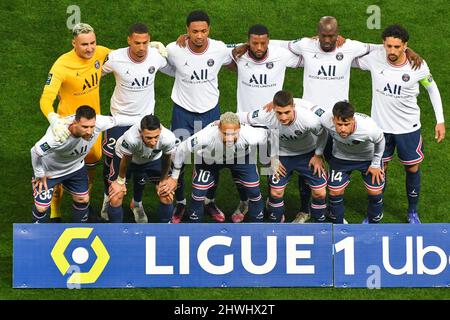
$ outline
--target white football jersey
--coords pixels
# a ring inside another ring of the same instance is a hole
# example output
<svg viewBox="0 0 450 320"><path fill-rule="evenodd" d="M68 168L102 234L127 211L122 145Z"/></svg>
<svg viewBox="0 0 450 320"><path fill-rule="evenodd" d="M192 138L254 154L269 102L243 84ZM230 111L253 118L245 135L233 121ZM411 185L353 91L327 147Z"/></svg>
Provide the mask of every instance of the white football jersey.
<svg viewBox="0 0 450 320"><path fill-rule="evenodd" d="M355 131L344 139L337 133L333 121L333 117L332 113L324 110L317 106L312 111L318 116L322 125L333 139L333 143L332 154L335 158L354 161L372 161L372 165L376 167L380 167L382 157L384 150L384 136L383 132L369 116L361 113L355 113ZM381 145L380 149L375 145Z"/></svg>
<svg viewBox="0 0 450 320"><path fill-rule="evenodd" d="M31 152L37 154L40 159L39 168L33 168L35 172L35 176L40 176L44 175L49 178L56 178L64 176L74 172L80 169L84 166L84 159L95 143L101 132L116 126L116 121L113 117L107 116L97 115L93 134L90 140L86 140L80 137L75 137L71 135L63 143L56 141L51 128L48 128L45 135L37 142L31 150ZM72 122L76 116L72 115L64 118Z"/></svg>
<svg viewBox="0 0 450 320"><path fill-rule="evenodd" d="M164 154L171 154L175 151L178 140L172 132L164 127L162 127L158 141L154 149L145 145L140 134L140 122L139 124L135 124L126 131L117 141L115 149L117 154L121 159L123 155L132 156L132 162L138 164L144 164L159 159Z"/></svg>
<svg viewBox="0 0 450 320"><path fill-rule="evenodd" d="M303 38L289 42L289 49L294 53L302 56L304 68L303 81L303 94L302 98L324 107L331 111L335 103L339 101L348 100L349 96L349 86L351 66L353 59L368 53L371 45L348 39L341 47L337 48L331 52L326 52L322 50L318 39Z"/></svg>
<svg viewBox="0 0 450 320"><path fill-rule="evenodd" d="M256 110L252 112L244 113L240 114L240 118L245 122L254 125L266 126L270 129L278 130L276 135L279 139L279 151L277 154L281 156L293 156L308 153L316 149L317 136L322 132L322 127L318 117L313 114L311 110L315 105L303 99L294 98L295 108L295 113L294 120L288 125L284 125L277 119L275 111L267 112L263 109Z"/></svg>
<svg viewBox="0 0 450 320"><path fill-rule="evenodd" d="M253 152L251 147L262 146L267 144L268 136L268 130L261 128L254 128L248 125L242 124L240 129L238 138L236 142L232 147L228 148L224 145L219 127L216 123L211 123L206 127L181 143L177 148L174 161L174 168L180 168L185 159L189 159L190 153L194 153L197 157L193 158L195 162L202 158L207 164L229 164L244 163L245 156Z"/></svg>
<svg viewBox="0 0 450 320"><path fill-rule="evenodd" d="M154 114L155 101L154 84L156 72L167 65L166 59L160 55L157 49L153 48L148 48L147 57L141 62L134 61L130 56L128 47L115 50L108 54L108 59L102 68L102 73L105 74L113 72L115 77L116 85L110 101L110 108L112 116L125 116L130 117L130 121L129 125L139 122L142 117L149 114Z"/></svg>
<svg viewBox="0 0 450 320"><path fill-rule="evenodd" d="M413 70L407 59L403 65L397 66L391 64L387 59L386 53L384 48L380 48L363 57L358 58L356 62L362 70L370 70L372 79L372 103L371 116L384 132L389 133L398 134L409 133L417 130L421 127L420 118L420 109L417 103L417 96L420 92L419 87L419 81L427 77L431 79L430 70L424 60L421 68L417 70Z"/></svg>
<svg viewBox="0 0 450 320"><path fill-rule="evenodd" d="M250 112L261 108L266 104L272 101L276 92L282 90L285 76L286 67L295 68L299 67L300 57L281 47L269 45L266 57L261 60L255 60L248 52L238 59L237 63L237 80L238 84L237 89L237 112Z"/></svg>
<svg viewBox="0 0 450 320"><path fill-rule="evenodd" d="M174 41L167 46L168 54L168 62L175 70L175 79L172 91L171 97L174 102L188 111L198 113L204 113L214 108L217 104L219 100L218 75L222 65L226 65L231 63L230 49L222 41L208 39L208 45L204 52L198 53L193 52L187 44L186 47L179 47Z"/></svg>

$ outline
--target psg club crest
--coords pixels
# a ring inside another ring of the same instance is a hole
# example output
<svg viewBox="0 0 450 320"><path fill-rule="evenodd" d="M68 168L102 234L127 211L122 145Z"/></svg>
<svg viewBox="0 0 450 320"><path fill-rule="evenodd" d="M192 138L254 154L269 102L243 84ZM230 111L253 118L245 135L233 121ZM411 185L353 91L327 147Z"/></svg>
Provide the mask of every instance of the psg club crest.
<svg viewBox="0 0 450 320"><path fill-rule="evenodd" d="M155 67L154 66L150 66L148 70L149 73L152 74L155 72Z"/></svg>
<svg viewBox="0 0 450 320"><path fill-rule="evenodd" d="M266 62L266 66L268 69L272 69L274 65L273 66L273 62L268 62L267 64Z"/></svg>
<svg viewBox="0 0 450 320"><path fill-rule="evenodd" d="M214 64L215 63L213 59L209 59L207 62L207 65L210 67L212 67Z"/></svg>
<svg viewBox="0 0 450 320"><path fill-rule="evenodd" d="M336 54L336 58L339 62L340 61L343 59L344 55L340 52Z"/></svg>
<svg viewBox="0 0 450 320"><path fill-rule="evenodd" d="M410 80L410 76L408 74L404 74L402 75L402 79L404 82L408 82Z"/></svg>
<svg viewBox="0 0 450 320"><path fill-rule="evenodd" d="M96 60L94 65L96 69L99 69L100 68L100 64L98 60Z"/></svg>

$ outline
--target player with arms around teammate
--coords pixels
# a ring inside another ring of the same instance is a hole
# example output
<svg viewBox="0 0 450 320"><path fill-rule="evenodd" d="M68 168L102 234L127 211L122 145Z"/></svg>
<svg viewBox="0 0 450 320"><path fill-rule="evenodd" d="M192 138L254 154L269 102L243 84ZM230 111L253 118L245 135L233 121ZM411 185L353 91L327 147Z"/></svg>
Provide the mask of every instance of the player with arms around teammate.
<svg viewBox="0 0 450 320"><path fill-rule="evenodd" d="M47 220L47 214L53 195L55 186L61 184L72 194L73 202L72 210L73 214L73 222L86 222L88 217L89 196L88 189L88 176L84 159L94 145L101 132L116 125L116 120L112 117L97 115L94 109L89 106L80 106L76 111L76 115L63 118L66 128L70 134L63 142L56 140L51 125L45 134L31 150L31 156L34 173L33 185L35 205L32 210L34 222L41 223Z"/></svg>
<svg viewBox="0 0 450 320"><path fill-rule="evenodd" d="M147 223L148 219L143 207L142 202L143 192L146 180L154 182L157 186L157 193L159 197L160 203L158 211L158 215L160 222L168 222L171 220L173 208L173 192L163 196L159 191L158 182L166 182L171 163L171 154L174 153L178 141L173 133L162 126L158 117L151 115L144 116L140 123L134 125L121 136L117 141L110 180L112 181L109 190L110 205L108 209L109 221L114 222L122 222L123 218L122 202L126 191L126 175L127 167L130 167L130 172L133 176L134 185L133 192L133 211L136 223Z"/></svg>
<svg viewBox="0 0 450 320"><path fill-rule="evenodd" d="M129 29L127 40L129 46L124 48L118 49L111 52L108 57L102 68L102 75L113 73L115 77L116 85L110 101L110 111L113 116L123 118L123 122L124 126L111 128L107 130L103 141L103 152L105 155L103 170L104 180L104 200L101 214L104 219L108 220L107 208L109 203L108 195L110 166L114 153L115 145L120 136L133 125L140 122L145 115L154 114L155 102L154 82L157 71L166 66L167 62L166 60L157 49L149 47L151 37L150 36L148 27L142 23L134 23Z"/></svg>
<svg viewBox="0 0 450 320"><path fill-rule="evenodd" d="M385 142L383 132L369 116L360 113L356 113L352 105L346 101L335 103L332 114L317 106L312 109L319 118L322 125L333 139L332 155L329 161L328 187L329 191L329 208L335 219L335 223L345 223L344 216L344 192L350 181L352 171L360 171L368 194L368 200L367 217L363 223L378 223L383 218L383 197L384 175L381 159L384 149ZM322 140L318 144L325 147L326 141Z"/></svg>
<svg viewBox="0 0 450 320"><path fill-rule="evenodd" d="M40 106L42 113L48 118L53 133L57 141L63 142L70 136L70 132L67 128L64 118L75 113L77 107L81 105L88 105L92 107L98 115L100 112L100 97L99 92L102 66L110 49L105 47L96 45L96 36L94 30L90 25L84 23L80 23L75 25L72 31L73 37L72 43L73 49L59 57L51 68L40 101ZM91 151L86 157L86 166L88 167L89 181L89 189L91 189L95 172L95 165L101 160L101 138L93 146ZM61 217L60 207L63 189L61 185L56 185L54 189L51 211L52 217L57 218ZM53 103L57 96L59 100L56 113L54 111Z"/></svg>
<svg viewBox="0 0 450 320"><path fill-rule="evenodd" d="M233 179L239 181L244 187L249 199L249 214L251 222L262 222L264 217L262 200L259 185L259 177L256 164L256 145L266 145L268 137L267 130L240 124L238 114L227 112L221 115L219 123L212 123L188 139L182 142L177 148L174 160L174 169L171 176L160 190L166 193L175 189L182 164L189 159L191 152L195 154L194 158L195 164L193 175L191 205L188 212L190 222L201 222L203 218L203 203L207 192L215 183L220 170L224 168L230 168Z"/></svg>
<svg viewBox="0 0 450 320"><path fill-rule="evenodd" d="M172 91L173 109L171 123L171 129L180 140L186 139L220 117L218 78L218 74L222 67L231 63L230 51L222 41L213 40L209 38L210 26L209 16L203 11L198 10L190 12L186 20L187 32L189 36L184 47L180 47L174 41L167 46L168 56L168 61L175 73L175 79ZM184 170L182 170L179 179L179 186L176 191L176 205L173 222L179 222L185 210L186 202L184 194ZM208 196L209 201L206 207L207 212L217 221L224 221L225 217L222 211L214 204L214 188L210 189Z"/></svg>
<svg viewBox="0 0 450 320"><path fill-rule="evenodd" d="M357 65L362 69L371 71L372 81L372 103L371 116L384 132L386 141L386 146L383 158L384 165L386 170L396 148L399 159L404 166L406 173L406 191L408 202L407 221L414 224L420 223L418 211L418 204L421 186L419 165L424 159L420 117L420 109L417 103L417 97L419 93L419 83L426 88L434 110L436 120L435 131L435 138L439 144L445 137L445 127L442 102L438 88L432 77L425 61L420 69L414 71L408 63L405 53L410 35L401 25L391 25L384 30L382 34L384 47L356 60Z"/></svg>
<svg viewBox="0 0 450 320"><path fill-rule="evenodd" d="M312 201L310 207L310 211L316 222L323 222L325 218L325 210L326 186L327 182L324 165L322 159L323 149L317 146L317 135L323 136L321 140L326 140L327 135L319 120L310 110L315 105L303 99L294 99L291 93L287 91L278 91L273 98L274 109L269 112L262 109L251 112L238 113L242 122L254 125L265 126L272 130L276 130L279 141L279 159L275 166L276 170L275 174L269 177L270 194L269 203L270 221L275 222L284 221L284 195L285 189L294 171L304 176L312 191Z"/></svg>

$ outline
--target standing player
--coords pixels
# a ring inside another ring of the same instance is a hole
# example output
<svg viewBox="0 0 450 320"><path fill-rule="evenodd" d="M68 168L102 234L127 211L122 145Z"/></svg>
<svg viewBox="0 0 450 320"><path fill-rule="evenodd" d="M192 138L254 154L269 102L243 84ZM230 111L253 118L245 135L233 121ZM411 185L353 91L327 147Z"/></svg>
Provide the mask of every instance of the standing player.
<svg viewBox="0 0 450 320"><path fill-rule="evenodd" d="M344 195L345 189L350 182L351 171L357 170L361 172L368 195L367 217L363 223L377 223L383 218L383 197L384 175L381 160L385 144L383 132L369 116L359 113L355 113L353 106L346 100L335 104L332 114L317 106L312 109L319 118L322 125L333 139L332 155L329 161L328 187L329 191L329 204L331 213L335 218L335 223L344 223ZM323 140L317 144L324 146L327 142Z"/></svg>
<svg viewBox="0 0 450 320"><path fill-rule="evenodd" d="M349 91L350 73L353 59L366 54L372 50L380 46L347 39L342 45L338 47L339 30L336 18L329 16L324 16L319 21L317 27L317 38L303 38L292 41L282 41L272 40L272 43L284 46L288 48L294 53L300 56L302 60L301 62L304 67L303 80L303 99L310 101L324 108L331 113L333 107L336 102L349 99ZM302 204L302 209L296 218L300 221L306 221L308 216ZM325 159L329 158L331 154L331 139L329 139L325 152ZM299 181L299 189L303 190L302 199L307 198L307 188L301 185L301 181ZM411 60L417 61L416 64L420 63L420 58L412 52L409 52ZM330 216L333 221L334 217Z"/></svg>
<svg viewBox="0 0 450 320"><path fill-rule="evenodd" d="M109 202L108 194L109 184L108 180L110 172L110 166L114 153L115 145L118 138L134 124L139 123L144 116L150 114L154 114L155 101L154 84L156 72L167 65L166 59L154 48L149 48L150 38L148 27L142 23L137 23L132 25L129 29L127 41L129 46L124 48L118 49L111 52L103 66L103 74L114 73L116 84L110 103L111 114L116 117L119 116L124 119L124 126L120 127L115 127L107 130L103 142L103 151L105 158L103 170L104 180L104 198L101 215L105 220L109 220L107 211ZM131 203L132 208L136 208L136 203Z"/></svg>
<svg viewBox="0 0 450 320"><path fill-rule="evenodd" d="M269 112L262 109L251 112L238 113L242 122L254 125L265 126L277 134L279 141L279 161L276 174L269 177L270 192L269 203L270 220L274 222L284 221L284 192L292 174L296 171L303 176L312 190L312 199L310 210L316 222L321 222L325 220L326 199L326 177L322 159L323 150L316 145L317 135L323 135L322 140L326 140L327 133L323 129L319 120L310 110L315 105L303 99L294 99L291 93L287 91L278 91L273 98L274 110Z"/></svg>
<svg viewBox="0 0 450 320"><path fill-rule="evenodd" d="M235 60L237 71L237 112L252 112L271 101L276 92L282 90L284 81L286 67L295 68L299 67L300 61L299 57L288 50L279 46L272 46L269 42L269 31L265 25L257 24L250 27L248 31L248 38L244 49L245 53L237 58ZM239 190L241 201L232 216L235 222L240 222L235 219L243 218L248 210L248 200L244 197L245 193ZM232 55L236 57L236 51L241 50L241 46L233 50Z"/></svg>
<svg viewBox="0 0 450 320"><path fill-rule="evenodd" d="M100 112L100 99L99 92L102 66L110 49L105 47L96 45L96 36L94 30L90 25L84 23L80 23L75 25L72 31L73 37L72 44L74 48L70 52L66 53L59 57L53 65L48 76L40 101L40 108L49 121L52 130L57 140L63 142L69 137L70 133L63 118L70 115L74 114L77 107L81 105L88 105L92 107L98 115ZM91 189L95 172L95 166L101 158L101 138L94 145L91 151L86 157L86 166L88 167L89 183L89 190ZM60 208L63 190L61 185L57 185L54 189L51 213L51 218L61 218ZM53 102L58 95L59 101L56 114L54 111Z"/></svg>
<svg viewBox="0 0 450 320"><path fill-rule="evenodd" d="M86 222L88 217L89 198L88 187L88 175L84 159L94 145L101 132L116 125L115 118L96 115L95 109L85 105L78 108L75 115L63 118L66 128L70 135L62 142L55 139L52 126L49 127L45 135L35 145L31 150L31 156L34 173L33 185L35 204L32 210L34 222L41 223L47 221L47 212L54 193L54 186L61 184L72 194L73 202L72 210L73 214L73 222Z"/></svg>
<svg viewBox="0 0 450 320"><path fill-rule="evenodd" d="M238 115L231 112L227 112L221 115L219 124L212 123L180 144L176 151L174 161L174 169L167 181L160 189L165 194L175 189L183 162L190 158L191 153L195 153L192 187L192 199L190 208L188 212L190 222L202 222L204 202L208 189L215 185L220 169L229 168L234 179L238 180L244 187L249 199L249 214L251 222L262 222L264 217L262 200L259 185L259 176L257 170L255 153L257 145L266 145L268 138L267 130L240 124Z"/></svg>
<svg viewBox="0 0 450 320"><path fill-rule="evenodd" d="M435 138L439 144L445 138L445 128L442 102L438 88L432 77L425 61L419 70L413 70L408 63L405 52L409 38L408 32L402 27L398 25L391 25L384 30L382 34L384 47L356 60L361 69L370 71L372 79L372 104L371 115L384 132L386 141L386 147L383 158L386 171L388 163L392 158L396 147L399 160L404 166L406 173L406 190L408 202L407 218L409 223L420 223L418 211L418 202L421 188L419 164L424 158L421 132L420 109L417 103L417 96L419 92L419 83L425 87L429 95L434 111L437 123L435 127Z"/></svg>
<svg viewBox="0 0 450 320"><path fill-rule="evenodd" d="M133 192L133 211L136 223L147 223L148 219L143 207L142 202L143 192L146 180L149 180L157 184L157 191L160 201L158 215L160 222L168 222L171 220L173 208L173 192L165 196L160 195L158 184L160 181L164 182L167 178L171 163L171 154L175 151L177 140L175 136L172 132L161 125L159 118L153 115L145 115L139 123L134 125L121 136L117 141L113 163L112 175L110 177L111 184L109 190L110 205L108 209L109 221L114 222L122 222L123 218L122 202L126 189L125 183L127 167L130 166L130 172L133 176L134 185Z"/></svg>
<svg viewBox="0 0 450 320"><path fill-rule="evenodd" d="M222 66L232 62L229 52L223 42L215 40L209 38L210 22L208 15L202 11L193 11L188 16L186 21L188 37L186 47L180 47L174 42L167 45L168 55L168 61L175 71L175 81L172 91L173 109L171 125L171 129L181 141L220 117L218 79L218 74ZM184 169L179 176L179 186L176 192L176 206L174 212L173 222L176 223L180 221L185 210L186 202L184 194ZM218 221L224 221L225 217L222 211L217 208L214 201L213 187L208 196L209 200L205 208L211 216Z"/></svg>

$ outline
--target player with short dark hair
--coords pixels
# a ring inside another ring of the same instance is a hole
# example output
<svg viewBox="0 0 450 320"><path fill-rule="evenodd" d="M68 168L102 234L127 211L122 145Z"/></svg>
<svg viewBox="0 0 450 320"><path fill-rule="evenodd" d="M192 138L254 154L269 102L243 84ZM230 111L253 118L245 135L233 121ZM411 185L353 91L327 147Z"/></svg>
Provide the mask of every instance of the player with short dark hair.
<svg viewBox="0 0 450 320"><path fill-rule="evenodd" d="M173 101L173 109L171 123L171 129L180 140L186 139L220 117L218 75L223 65L231 64L230 51L222 41L213 40L209 38L210 26L209 16L203 11L197 10L189 13L186 21L187 33L183 46L178 46L175 41L167 46L168 54L168 61L174 71L175 79L171 97ZM184 192L184 170L182 170L179 180L179 186L176 192L176 205L173 218L174 223L180 222L185 211L186 203ZM224 221L225 217L223 213L216 205L214 201L214 188L211 189L205 202L206 211L218 221Z"/></svg>
<svg viewBox="0 0 450 320"><path fill-rule="evenodd" d="M173 208L173 193L162 195L159 191L159 183L167 180L169 170L171 163L171 156L174 152L178 141L173 133L161 125L159 118L153 115L148 115L143 117L140 123L135 124L120 137L116 144L115 151L110 178L111 182L109 192L110 205L108 209L109 221L121 223L123 219L122 201L126 191L126 173L128 167L130 173L133 177L134 184L133 191L132 209L136 223L148 223L148 218L143 208L142 200L145 183L148 180L156 184L160 202L158 212L159 221L167 223L171 220Z"/></svg>
<svg viewBox="0 0 450 320"><path fill-rule="evenodd" d="M318 106L311 110L318 116L322 125L333 139L332 154L329 160L328 188L329 192L329 209L335 219L334 223L345 223L344 214L344 192L350 181L351 171L360 170L368 195L367 217L363 223L379 223L383 216L383 194L384 176L381 159L384 149L385 142L383 132L369 116L360 113L356 113L353 106L347 101L340 101L335 104L332 113ZM318 144L325 147L326 140L322 140Z"/></svg>
<svg viewBox="0 0 450 320"><path fill-rule="evenodd" d="M110 200L108 197L109 187L110 164L114 156L116 142L131 126L140 121L145 115L154 114L155 104L155 94L154 85L157 72L166 70L167 61L161 52L154 43L158 44L158 42L150 42L151 38L148 27L143 23L136 23L130 26L127 41L129 46L112 51L108 56L102 68L102 76L113 72L116 84L110 100L110 111L113 116L123 118L123 126L112 128L106 131L102 144L103 152L105 156L103 168L104 184L104 196L101 214L103 219L108 220L108 207ZM136 206L132 202L131 206Z"/></svg>
<svg viewBox="0 0 450 320"><path fill-rule="evenodd" d="M445 126L442 102L438 88L425 61L420 69L415 70L409 65L405 52L408 46L409 33L399 25L390 25L382 33L383 47L357 59L356 63L361 69L370 71L372 79L372 103L371 116L384 132L386 143L383 159L386 171L388 167L388 163L393 157L395 149L397 149L398 158L404 166L406 174L406 190L408 202L407 217L408 222L415 224L420 223L418 211L418 204L421 186L420 170L419 165L424 159L420 117L420 109L417 103L417 97L420 92L419 83L426 88L434 110L436 120L435 131L435 138L439 144L445 137Z"/></svg>
<svg viewBox="0 0 450 320"><path fill-rule="evenodd" d="M63 119L66 127L70 134L63 142L55 138L52 126L48 128L46 133L34 146L31 150L32 165L34 170L33 187L35 204L32 209L33 217L33 222L40 223L45 222L48 218L47 212L54 193L54 187L60 183L72 194L73 202L73 222L87 222L88 216L89 199L87 170L85 166L84 159L94 145L98 136L103 131L115 125L117 121L112 117L97 115L93 107L83 105L76 109L76 114Z"/></svg>
<svg viewBox="0 0 450 320"><path fill-rule="evenodd" d="M268 177L270 192L268 203L268 209L271 222L284 222L284 197L285 189L292 175L296 171L303 176L312 190L312 198L310 210L315 221L321 222L325 221L325 210L326 186L327 182L324 165L322 160L323 148L317 145L317 136L323 135L322 139L326 139L326 131L322 128L319 119L309 110L315 105L305 100L293 98L292 93L284 90L277 92L272 99L274 107L272 111L261 109L251 112L238 113L242 123L268 127L279 140L279 151L277 157L272 161L276 161L274 174Z"/></svg>

